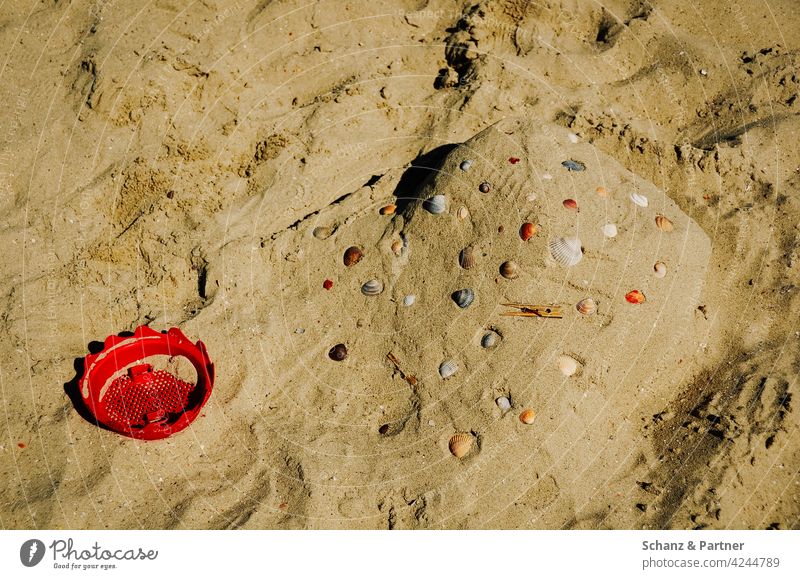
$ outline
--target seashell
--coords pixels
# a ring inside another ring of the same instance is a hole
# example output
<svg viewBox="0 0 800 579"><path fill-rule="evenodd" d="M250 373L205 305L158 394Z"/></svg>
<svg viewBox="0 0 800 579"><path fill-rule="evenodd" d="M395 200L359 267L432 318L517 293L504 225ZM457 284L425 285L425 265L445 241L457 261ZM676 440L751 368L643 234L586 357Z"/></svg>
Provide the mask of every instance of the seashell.
<svg viewBox="0 0 800 579"><path fill-rule="evenodd" d="M473 161L471 160L466 159L461 162L459 166L462 171L468 171L471 167L473 165Z"/></svg>
<svg viewBox="0 0 800 579"><path fill-rule="evenodd" d="M486 332L483 336L481 340L481 346L486 349L491 348L496 345L501 338L497 332L491 330Z"/></svg>
<svg viewBox="0 0 800 579"><path fill-rule="evenodd" d="M469 215L469 210L465 207L463 206L458 209L457 213L457 217L461 220L465 220Z"/></svg>
<svg viewBox="0 0 800 579"><path fill-rule="evenodd" d="M519 273L519 267L517 263L513 261L507 261L502 263L499 269L500 273L504 278L509 279L514 279L518 277Z"/></svg>
<svg viewBox="0 0 800 579"><path fill-rule="evenodd" d="M530 201L535 201L537 198L537 196L535 192L530 192L527 196L527 200Z"/></svg>
<svg viewBox="0 0 800 579"><path fill-rule="evenodd" d="M618 232L616 224L609 223L602 226L602 231L605 237L612 238L616 236Z"/></svg>
<svg viewBox="0 0 800 579"><path fill-rule="evenodd" d="M342 361L346 358L348 353L345 345L340 343L331 348L328 353L329 358L335 361Z"/></svg>
<svg viewBox="0 0 800 579"><path fill-rule="evenodd" d="M488 193L491 189L491 184L487 182L483 181L479 186L479 188L480 192L484 193Z"/></svg>
<svg viewBox="0 0 800 579"><path fill-rule="evenodd" d="M673 231L674 227L673 223L666 217L662 215L657 215L655 218L655 222L657 226L661 231L665 232L669 232Z"/></svg>
<svg viewBox="0 0 800 579"><path fill-rule="evenodd" d="M316 238L322 240L329 238L333 234L334 230L332 227L318 226L312 231L312 235Z"/></svg>
<svg viewBox="0 0 800 579"><path fill-rule="evenodd" d="M516 157L510 157L508 160L510 164L514 165L518 163L519 163L520 159Z"/></svg>
<svg viewBox="0 0 800 579"><path fill-rule="evenodd" d="M439 367L439 373L442 379L446 379L452 376L457 372L459 368L456 362L452 360L448 360L441 363Z"/></svg>
<svg viewBox="0 0 800 579"><path fill-rule="evenodd" d="M462 458L468 454L472 448L473 444L473 438L470 434L462 433L456 433L450 439L448 445L450 452L457 458Z"/></svg>
<svg viewBox="0 0 800 579"><path fill-rule="evenodd" d="M648 200L646 196L640 195L634 192L630 194L630 198L633 203L639 206L644 208L648 206Z"/></svg>
<svg viewBox="0 0 800 579"><path fill-rule="evenodd" d="M574 160L570 159L562 162L562 166L566 168L569 171L581 171L585 170L585 164L579 161Z"/></svg>
<svg viewBox="0 0 800 579"><path fill-rule="evenodd" d="M382 215L389 215L394 214L397 208L398 207L394 204L390 204L388 205L383 207L378 211Z"/></svg>
<svg viewBox="0 0 800 579"><path fill-rule="evenodd" d="M654 273L657 278L664 278L667 272L667 268L665 263L659 261L655 263L654 268Z"/></svg>
<svg viewBox="0 0 800 579"><path fill-rule="evenodd" d="M546 173L542 175L542 179L547 180L552 180L553 178L552 174Z"/></svg>
<svg viewBox="0 0 800 579"><path fill-rule="evenodd" d="M509 399L504 396L500 396L495 401L498 407L501 411L505 412L511 409L511 403Z"/></svg>
<svg viewBox="0 0 800 579"><path fill-rule="evenodd" d="M568 238L561 237L550 240L548 245L551 255L556 262L560 265L567 267L573 266L580 262L583 256L580 240L576 237Z"/></svg>
<svg viewBox="0 0 800 579"><path fill-rule="evenodd" d="M402 252L403 248L403 242L400 240L395 240L391 245L391 249L395 255L399 256Z"/></svg>
<svg viewBox="0 0 800 579"><path fill-rule="evenodd" d="M464 269L470 269L474 267L477 263L477 257L473 246L468 246L461 250L459 257L459 265Z"/></svg>
<svg viewBox="0 0 800 579"><path fill-rule="evenodd" d="M579 138L576 134L572 133L569 133L568 136L569 141L574 144L578 143L579 142Z"/></svg>
<svg viewBox="0 0 800 579"><path fill-rule="evenodd" d="M645 303L646 299L643 293L638 290L632 290L625 295L625 299L632 304L638 304Z"/></svg>
<svg viewBox="0 0 800 579"><path fill-rule="evenodd" d="M519 416L519 420L524 424L528 425L532 424L535 420L536 414L532 409L524 409Z"/></svg>
<svg viewBox="0 0 800 579"><path fill-rule="evenodd" d="M576 304L576 308L578 312L584 315L591 315L595 313L597 309L596 302L591 298L584 298Z"/></svg>
<svg viewBox="0 0 800 579"><path fill-rule="evenodd" d="M573 199L565 199L562 203L564 207L570 210L579 211L579 209L577 201Z"/></svg>
<svg viewBox="0 0 800 579"><path fill-rule="evenodd" d="M468 307L474 300L474 294L473 290L469 288L465 288L454 292L451 295L451 297L458 306L463 309Z"/></svg>
<svg viewBox="0 0 800 579"><path fill-rule="evenodd" d="M578 366L578 362L574 358L565 355L561 355L556 359L556 363L559 370L563 375L569 377L573 375L577 372Z"/></svg>
<svg viewBox="0 0 800 579"><path fill-rule="evenodd" d="M607 197L610 195L609 194L606 188L602 186L598 186L596 189L596 193L601 197Z"/></svg>
<svg viewBox="0 0 800 579"><path fill-rule="evenodd" d="M522 224L519 231L520 238L524 241L527 241L537 233L537 227L533 223L527 222Z"/></svg>
<svg viewBox="0 0 800 579"><path fill-rule="evenodd" d="M348 268L356 264L361 260L363 256L363 252L361 248L357 246L350 246L345 252L343 258L343 262Z"/></svg>
<svg viewBox="0 0 800 579"><path fill-rule="evenodd" d="M366 296L374 296L378 295L383 292L384 286L380 280L374 279L368 281L363 284L361 288L361 292Z"/></svg>
<svg viewBox="0 0 800 579"><path fill-rule="evenodd" d="M415 295L411 294L405 296L403 302L404 306L409 307L415 303L416 297Z"/></svg>
<svg viewBox="0 0 800 579"><path fill-rule="evenodd" d="M429 212L436 215L444 213L446 210L446 197L440 194L439 195L435 195L423 201L423 208Z"/></svg>

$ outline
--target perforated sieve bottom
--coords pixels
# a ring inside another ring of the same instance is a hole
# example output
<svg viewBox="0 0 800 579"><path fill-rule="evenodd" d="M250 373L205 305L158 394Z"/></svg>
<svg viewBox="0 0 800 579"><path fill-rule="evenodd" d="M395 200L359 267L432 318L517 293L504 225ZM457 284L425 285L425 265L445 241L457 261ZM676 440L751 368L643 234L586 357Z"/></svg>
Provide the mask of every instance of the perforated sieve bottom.
<svg viewBox="0 0 800 579"><path fill-rule="evenodd" d="M150 423L166 420L170 414L180 414L188 407L195 385L181 380L164 370L150 371L137 371L132 367L128 374L116 378L109 387L103 401L110 419L126 427L140 427Z"/></svg>

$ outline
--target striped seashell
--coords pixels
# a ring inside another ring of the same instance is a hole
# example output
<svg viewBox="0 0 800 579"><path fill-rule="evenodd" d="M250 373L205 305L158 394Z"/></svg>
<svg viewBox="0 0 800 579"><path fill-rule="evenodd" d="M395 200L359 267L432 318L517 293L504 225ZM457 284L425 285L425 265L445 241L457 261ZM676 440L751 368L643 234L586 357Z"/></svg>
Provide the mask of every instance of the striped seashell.
<svg viewBox="0 0 800 579"><path fill-rule="evenodd" d="M471 167L473 165L473 161L468 159L466 159L461 162L459 166L462 171L468 171Z"/></svg>
<svg viewBox="0 0 800 579"><path fill-rule="evenodd" d="M462 433L456 433L450 439L448 445L449 449L453 456L460 459L467 455L473 447L473 438L470 434Z"/></svg>
<svg viewBox="0 0 800 579"><path fill-rule="evenodd" d="M564 355L560 355L556 361L557 367L561 373L565 376L569 377L573 375L577 372L578 366L578 362L574 358Z"/></svg>
<svg viewBox="0 0 800 579"><path fill-rule="evenodd" d="M634 192L629 195L631 200L631 201L638 206L645 208L648 206L648 200L646 196L638 194Z"/></svg>
<svg viewBox="0 0 800 579"><path fill-rule="evenodd" d="M358 263L362 259L363 255L363 251L360 247L356 246L350 246L345 252L343 256L343 262L345 266L350 267Z"/></svg>
<svg viewBox="0 0 800 579"><path fill-rule="evenodd" d="M333 228L324 226L318 226L312 231L312 235L316 238L322 240L329 238L333 234L334 230Z"/></svg>
<svg viewBox="0 0 800 579"><path fill-rule="evenodd" d="M674 226L671 220L666 217L662 215L656 215L655 220L656 225L662 232L670 232L674 230Z"/></svg>
<svg viewBox="0 0 800 579"><path fill-rule="evenodd" d="M524 424L528 425L532 424L535 420L536 414L532 409L525 409L519 416L519 420Z"/></svg>
<svg viewBox="0 0 800 579"><path fill-rule="evenodd" d="M578 312L584 315L591 315L595 313L597 309L596 302L591 298L584 298L576 304L576 308Z"/></svg>
<svg viewBox="0 0 800 579"><path fill-rule="evenodd" d="M500 396L495 401L497 406L502 412L506 412L511 409L511 403L508 397L504 396Z"/></svg>
<svg viewBox="0 0 800 579"><path fill-rule="evenodd" d="M439 367L439 373L442 379L446 379L452 376L457 372L459 368L456 362L452 360L448 360L441 363Z"/></svg>
<svg viewBox="0 0 800 579"><path fill-rule="evenodd" d="M574 237L570 238L559 237L550 240L548 246L552 257L557 264L567 267L573 266L580 262L583 256L580 239Z"/></svg>
<svg viewBox="0 0 800 579"><path fill-rule="evenodd" d="M471 305L474 300L474 291L468 287L464 289L458 290L452 293L451 297L456 304L462 309L466 308Z"/></svg>
<svg viewBox="0 0 800 579"><path fill-rule="evenodd" d="M446 197L440 194L439 195L435 195L423 201L423 208L432 214L438 215L444 213L446 210Z"/></svg>
<svg viewBox="0 0 800 579"><path fill-rule="evenodd" d="M654 268L654 275L658 278L664 278L667 273L667 268L665 263L659 261L655 263Z"/></svg>
<svg viewBox="0 0 800 579"><path fill-rule="evenodd" d="M476 253L473 246L468 246L461 250L459 257L459 265L464 269L470 269L474 267L477 263L477 258Z"/></svg>
<svg viewBox="0 0 800 579"><path fill-rule="evenodd" d="M514 279L518 277L519 273L519 267L517 263L513 261L507 261L500 265L499 271L502 276L507 279Z"/></svg>
<svg viewBox="0 0 800 579"><path fill-rule="evenodd" d="M497 332L490 330L485 333L481 339L481 346L486 349L492 348L498 343L501 338Z"/></svg>
<svg viewBox="0 0 800 579"><path fill-rule="evenodd" d="M609 223L602 226L602 231L605 237L612 238L616 236L618 232L616 224Z"/></svg>
<svg viewBox="0 0 800 579"><path fill-rule="evenodd" d="M363 284L361 288L361 292L366 296L374 296L378 295L383 292L384 286L380 280L374 279L368 281Z"/></svg>
<svg viewBox="0 0 800 579"><path fill-rule="evenodd" d="M537 231L537 227L532 223L526 222L521 225L519 232L520 237L523 241L527 241L535 235Z"/></svg>

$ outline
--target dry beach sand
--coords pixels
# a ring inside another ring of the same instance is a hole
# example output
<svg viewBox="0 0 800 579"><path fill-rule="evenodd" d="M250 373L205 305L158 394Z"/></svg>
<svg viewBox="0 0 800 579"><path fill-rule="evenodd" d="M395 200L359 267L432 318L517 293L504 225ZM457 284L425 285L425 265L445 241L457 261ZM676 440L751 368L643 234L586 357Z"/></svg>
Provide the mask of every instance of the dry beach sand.
<svg viewBox="0 0 800 579"><path fill-rule="evenodd" d="M0 524L4 528L800 528L800 420L796 406L800 357L798 224L800 220L799 9L795 2L581 1L284 1L18 2L0 12L0 212L0 265L0 383L3 407L0 449ZM160 330L175 326L206 344L218 371L213 395L191 428L164 441L142 442L104 431L80 416L64 389L91 343L144 324ZM507 303L561 304L562 319L506 317ZM569 268L555 263L550 246L560 237L580 239L579 262ZM453 457L447 445L456 432L472 443L465 457ZM475 300L460 309L451 294L469 287ZM348 350L344 361L331 360L328 350L341 342ZM348 268L342 256L353 245L364 255ZM583 316L574 306L593 297L597 312ZM562 355L578 363L573 375L558 371ZM364 296L362 284L379 279L381 293ZM525 221L537 226L529 241L517 233ZM509 280L499 269L508 260L519 269ZM472 250L473 267L458 262L463 249ZM442 195L444 212L421 200ZM646 297L639 305L625 300L632 289ZM531 425L518 419L525 408L536 412ZM443 379L444 361L457 371Z"/></svg>

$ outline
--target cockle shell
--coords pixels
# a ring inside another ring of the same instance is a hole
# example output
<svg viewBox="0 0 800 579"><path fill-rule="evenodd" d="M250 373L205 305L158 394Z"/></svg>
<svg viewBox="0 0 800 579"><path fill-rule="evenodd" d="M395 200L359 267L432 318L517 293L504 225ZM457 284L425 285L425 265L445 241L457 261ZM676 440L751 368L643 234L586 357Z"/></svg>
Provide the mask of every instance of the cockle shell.
<svg viewBox="0 0 800 579"><path fill-rule="evenodd" d="M458 209L457 214L457 216L460 220L464 220L469 216L469 212L467 208L463 206L462 206Z"/></svg>
<svg viewBox="0 0 800 579"><path fill-rule="evenodd" d="M523 241L527 241L535 235L537 231L537 227L533 223L527 222L521 225L519 232L520 237Z"/></svg>
<svg viewBox="0 0 800 579"><path fill-rule="evenodd" d="M351 267L359 262L363 256L363 251L360 247L356 246L350 246L345 252L343 256L343 262L347 267Z"/></svg>
<svg viewBox="0 0 800 579"><path fill-rule="evenodd" d="M462 433L456 433L450 439L448 445L450 452L457 458L462 458L468 454L472 448L473 444L473 438L470 434Z"/></svg>
<svg viewBox="0 0 800 579"><path fill-rule="evenodd" d="M473 268L477 264L477 260L476 253L473 246L468 246L461 250L459 257L459 265L464 269L469 269Z"/></svg>
<svg viewBox="0 0 800 579"><path fill-rule="evenodd" d="M491 189L491 184L487 182L483 181L479 186L479 188L480 192L484 193L488 193Z"/></svg>
<svg viewBox="0 0 800 579"><path fill-rule="evenodd" d="M518 277L519 273L519 267L517 263L513 261L507 261L502 263L499 269L500 273L504 278L509 279L514 279Z"/></svg>
<svg viewBox="0 0 800 579"><path fill-rule="evenodd" d="M631 201L638 206L645 208L648 206L648 200L646 196L642 195L632 192L630 196Z"/></svg>
<svg viewBox="0 0 800 579"><path fill-rule="evenodd" d="M439 195L435 195L427 199L423 203L423 208L429 212L436 215L444 213L446 210L446 197L440 194Z"/></svg>
<svg viewBox="0 0 800 579"><path fill-rule="evenodd" d="M504 396L500 396L495 400L496 404L501 411L505 412L511 409L511 403L508 397Z"/></svg>
<svg viewBox="0 0 800 579"><path fill-rule="evenodd" d="M448 360L441 363L439 367L439 373L442 379L446 379L452 376L457 372L459 368L456 362L452 360Z"/></svg>
<svg viewBox="0 0 800 579"><path fill-rule="evenodd" d="M364 295L369 296L374 296L378 295L383 292L384 286L380 280L374 279L366 282L362 285L361 290Z"/></svg>
<svg viewBox="0 0 800 579"><path fill-rule="evenodd" d="M464 289L458 290L452 293L451 297L458 306L463 309L468 307L474 300L474 291L468 287Z"/></svg>
<svg viewBox="0 0 800 579"><path fill-rule="evenodd" d="M605 237L612 238L616 236L618 232L616 224L609 223L602 226L602 231Z"/></svg>
<svg viewBox="0 0 800 579"><path fill-rule="evenodd" d="M536 414L532 409L524 409L519 416L519 420L524 424L528 425L532 424L535 420Z"/></svg>
<svg viewBox="0 0 800 579"><path fill-rule="evenodd" d="M552 258L560 265L567 267L573 266L580 262L583 256L580 240L575 237L569 238L559 237L550 240L548 245Z"/></svg>
<svg viewBox="0 0 800 579"><path fill-rule="evenodd" d="M481 339L481 346L486 349L493 347L501 338L497 332L490 330L485 333Z"/></svg>
<svg viewBox="0 0 800 579"><path fill-rule="evenodd" d="M664 278L667 272L667 268L665 263L660 261L655 263L654 268L654 275L658 278Z"/></svg>
<svg viewBox="0 0 800 579"><path fill-rule="evenodd" d="M394 214L397 208L398 207L394 204L390 204L383 207L378 211L382 215L389 215Z"/></svg>
<svg viewBox="0 0 800 579"><path fill-rule="evenodd" d="M324 226L318 226L312 231L312 235L316 238L322 240L329 238L333 234L334 230L333 228Z"/></svg>
<svg viewBox="0 0 800 579"><path fill-rule="evenodd" d="M404 306L409 307L415 303L416 297L415 295L411 294L405 296L403 302Z"/></svg>
<svg viewBox="0 0 800 579"><path fill-rule="evenodd" d="M570 210L579 211L579 209L577 201L573 199L569 198L570 199L565 199L562 203L565 208Z"/></svg>
<svg viewBox="0 0 800 579"><path fill-rule="evenodd" d="M578 366L578 362L574 358L565 355L557 356L556 363L559 370L563 375L568 377L573 375L577 372Z"/></svg>
<svg viewBox="0 0 800 579"><path fill-rule="evenodd" d="M584 315L591 315L595 313L597 309L596 303L591 297L583 299L576 304L576 308L578 312Z"/></svg>
<svg viewBox="0 0 800 579"><path fill-rule="evenodd" d="M655 220L656 225L662 232L670 232L674 230L674 226L671 220L666 217L662 215L656 215Z"/></svg>
<svg viewBox="0 0 800 579"><path fill-rule="evenodd" d="M474 161L466 159L461 162L459 166L462 171L468 171L471 167Z"/></svg>
<svg viewBox="0 0 800 579"><path fill-rule="evenodd" d="M638 290L632 290L625 295L625 299L632 304L638 304L645 303L646 299L643 293Z"/></svg>

